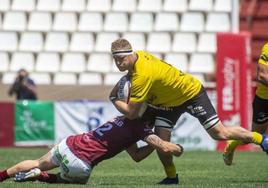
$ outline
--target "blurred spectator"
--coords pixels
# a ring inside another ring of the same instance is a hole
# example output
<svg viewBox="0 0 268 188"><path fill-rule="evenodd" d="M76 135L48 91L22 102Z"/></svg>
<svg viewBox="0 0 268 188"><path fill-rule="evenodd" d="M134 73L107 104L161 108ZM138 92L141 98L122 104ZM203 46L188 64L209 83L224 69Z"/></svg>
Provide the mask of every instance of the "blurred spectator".
<svg viewBox="0 0 268 188"><path fill-rule="evenodd" d="M18 72L18 74L14 82L10 88L8 93L11 97L15 92L16 96L16 99L19 100L25 100L23 99L32 100L36 100L37 98L36 90L36 86L33 80L28 77L28 72L24 69L20 69Z"/></svg>

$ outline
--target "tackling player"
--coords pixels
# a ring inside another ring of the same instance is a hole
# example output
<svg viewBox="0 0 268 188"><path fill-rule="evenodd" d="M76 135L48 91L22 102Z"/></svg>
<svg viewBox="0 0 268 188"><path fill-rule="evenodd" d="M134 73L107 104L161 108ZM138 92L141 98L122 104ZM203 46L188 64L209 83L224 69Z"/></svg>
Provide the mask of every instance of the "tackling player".
<svg viewBox="0 0 268 188"><path fill-rule="evenodd" d="M131 78L131 94L128 104L115 98L117 88L115 87L111 92L110 97L115 107L129 119L134 119L139 117L141 109L145 101L149 107L143 116L146 118L148 114L152 113L156 115L155 127L155 131L158 136L164 140L169 141L171 136L171 132L176 122L183 112L187 112L197 118L212 138L219 140L227 140L231 139L258 144L262 143L263 138L261 134L254 132L253 133L239 126L235 126L225 127L219 119L216 112L209 99L205 90L200 81L191 75L184 73L167 63L144 51L133 51L130 43L124 39L118 39L112 43L111 48L112 55L115 61L116 65L120 71L127 71ZM157 153L165 169L167 177L160 182L160 184L177 184L176 169L171 155L165 155Z"/></svg>
<svg viewBox="0 0 268 188"><path fill-rule="evenodd" d="M92 170L100 161L111 158L125 149L132 158L137 162L148 156L154 149L154 148L164 153L176 156L180 156L183 150L181 146L168 142L162 140L154 134L148 123L141 122L140 120L130 120L122 116L109 121L101 126L90 132L78 135L70 136L66 139L62 140L59 144L55 146L46 154L37 160L29 160L23 161L1 172L0 173L0 182L15 175L15 181L36 180L49 183L78 183L83 184L87 183ZM135 143L141 139L150 144L139 149ZM45 172L55 168L60 167L60 174L52 174Z"/></svg>
<svg viewBox="0 0 268 188"><path fill-rule="evenodd" d="M256 92L255 97L253 103L253 114L252 127L252 131L255 131L259 133L264 134L267 129L268 125L268 43L267 43L263 46L262 50L261 55L258 62L258 66L257 75L258 83ZM227 142L227 144L225 148L223 158L226 165L230 165L232 164L234 152L237 146L240 145L245 144L244 142L231 140L233 141L231 141ZM264 139L268 139L267 137L264 137Z"/></svg>

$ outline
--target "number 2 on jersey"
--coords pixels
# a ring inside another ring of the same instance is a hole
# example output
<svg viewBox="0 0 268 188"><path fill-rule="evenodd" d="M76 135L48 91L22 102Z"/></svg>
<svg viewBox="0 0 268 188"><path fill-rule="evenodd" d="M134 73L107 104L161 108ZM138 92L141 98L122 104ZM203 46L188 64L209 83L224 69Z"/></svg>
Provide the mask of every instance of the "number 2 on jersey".
<svg viewBox="0 0 268 188"><path fill-rule="evenodd" d="M107 123L107 124L100 127L95 130L95 131L99 136L103 136L104 133L102 132L108 131L112 129L113 125L109 123Z"/></svg>

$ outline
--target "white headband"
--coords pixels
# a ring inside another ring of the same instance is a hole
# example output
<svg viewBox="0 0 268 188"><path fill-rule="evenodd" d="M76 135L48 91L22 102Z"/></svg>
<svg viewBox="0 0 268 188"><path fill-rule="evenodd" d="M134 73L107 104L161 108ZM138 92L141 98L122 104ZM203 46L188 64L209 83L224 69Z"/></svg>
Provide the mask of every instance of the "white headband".
<svg viewBox="0 0 268 188"><path fill-rule="evenodd" d="M132 55L133 53L133 51L131 50L120 50L122 51L118 51L112 52L113 57L114 56L121 56Z"/></svg>

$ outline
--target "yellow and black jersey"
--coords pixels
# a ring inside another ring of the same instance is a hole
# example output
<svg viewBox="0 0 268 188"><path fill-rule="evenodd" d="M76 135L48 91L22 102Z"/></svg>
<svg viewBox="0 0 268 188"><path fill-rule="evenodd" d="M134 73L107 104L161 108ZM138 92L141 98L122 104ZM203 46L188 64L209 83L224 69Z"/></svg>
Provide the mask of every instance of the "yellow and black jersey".
<svg viewBox="0 0 268 188"><path fill-rule="evenodd" d="M167 63L144 51L136 51L138 58L134 65L134 69L131 76L131 92L130 101L135 102L141 102L146 101L151 104L155 106L162 107L172 107L180 105L197 95L202 87L201 83L196 78L189 74L184 73Z"/></svg>
<svg viewBox="0 0 268 188"><path fill-rule="evenodd" d="M261 83L258 83L256 93L257 96L263 99L268 99L268 86L265 85ZM263 46L261 55L258 62L260 64L262 64L268 67L268 43L267 43Z"/></svg>

